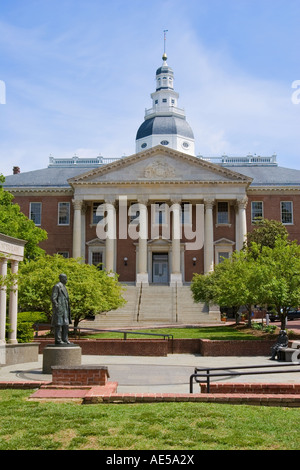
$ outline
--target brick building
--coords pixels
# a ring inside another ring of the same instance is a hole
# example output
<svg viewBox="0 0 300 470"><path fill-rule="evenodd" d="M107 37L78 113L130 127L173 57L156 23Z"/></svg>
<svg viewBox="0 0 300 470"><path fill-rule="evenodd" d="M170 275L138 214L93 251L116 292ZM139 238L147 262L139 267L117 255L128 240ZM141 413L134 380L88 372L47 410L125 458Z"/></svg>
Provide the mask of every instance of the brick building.
<svg viewBox="0 0 300 470"><path fill-rule="evenodd" d="M184 111L177 107L178 96L173 87L174 74L164 53L162 66L156 71L156 91L151 95L153 102L152 108L146 110L145 118L136 134L136 154L118 159L90 158L50 159L49 166L45 169L22 173L18 168L14 168L14 174L6 177L5 188L13 193L23 213L48 232L48 240L41 245L49 254L60 253L67 257L82 257L86 263L99 264L118 273L120 281L128 284L145 286L158 284L178 287L190 282L194 273L208 273L223 259L242 246L246 233L252 229L255 217L263 217L282 221L288 229L291 238L300 240L300 171L278 166L276 155L265 157L256 156L208 158L195 156L193 132L186 120Z"/></svg>

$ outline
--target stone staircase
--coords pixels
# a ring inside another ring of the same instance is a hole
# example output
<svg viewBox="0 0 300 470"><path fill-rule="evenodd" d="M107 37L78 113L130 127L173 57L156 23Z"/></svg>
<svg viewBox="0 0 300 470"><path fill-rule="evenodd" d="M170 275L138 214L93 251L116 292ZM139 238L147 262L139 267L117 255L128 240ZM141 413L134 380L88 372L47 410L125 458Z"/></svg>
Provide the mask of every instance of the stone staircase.
<svg viewBox="0 0 300 470"><path fill-rule="evenodd" d="M208 305L194 302L189 286L172 287L163 285L137 286L124 285L125 289L123 296L127 302L124 306L116 310L97 315L93 321L87 320L80 323L81 328L104 329L115 329L134 328L151 326L172 325L186 325L212 323L220 322L220 315L218 311L209 311Z"/></svg>

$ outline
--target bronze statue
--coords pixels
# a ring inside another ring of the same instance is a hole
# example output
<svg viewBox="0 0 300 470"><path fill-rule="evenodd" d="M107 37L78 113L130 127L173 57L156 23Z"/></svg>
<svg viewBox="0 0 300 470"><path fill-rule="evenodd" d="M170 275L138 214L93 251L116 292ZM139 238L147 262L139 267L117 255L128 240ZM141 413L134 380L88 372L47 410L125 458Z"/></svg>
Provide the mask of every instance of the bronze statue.
<svg viewBox="0 0 300 470"><path fill-rule="evenodd" d="M277 356L278 359L279 348L285 348L288 346L288 342L289 340L287 334L285 330L280 330L280 333L278 338L275 344L272 346L271 351L272 353L271 360L275 360L276 356Z"/></svg>
<svg viewBox="0 0 300 470"><path fill-rule="evenodd" d="M67 277L65 274L61 274L59 277L60 282L53 287L51 299L52 300L53 312L51 324L54 328L55 340L55 344L70 344L68 337L69 330L69 326L71 323L71 318L69 298L68 292L66 288L67 281Z"/></svg>

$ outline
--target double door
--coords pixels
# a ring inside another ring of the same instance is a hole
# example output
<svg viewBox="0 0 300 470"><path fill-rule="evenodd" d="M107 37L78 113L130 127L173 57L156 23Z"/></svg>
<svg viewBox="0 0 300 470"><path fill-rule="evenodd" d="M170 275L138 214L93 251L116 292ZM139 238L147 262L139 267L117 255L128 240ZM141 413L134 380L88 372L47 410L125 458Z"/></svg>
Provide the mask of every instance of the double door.
<svg viewBox="0 0 300 470"><path fill-rule="evenodd" d="M153 280L152 278L153 283L157 283L166 284L169 282L169 258L168 253L166 253L161 254L153 254L152 265L152 266Z"/></svg>

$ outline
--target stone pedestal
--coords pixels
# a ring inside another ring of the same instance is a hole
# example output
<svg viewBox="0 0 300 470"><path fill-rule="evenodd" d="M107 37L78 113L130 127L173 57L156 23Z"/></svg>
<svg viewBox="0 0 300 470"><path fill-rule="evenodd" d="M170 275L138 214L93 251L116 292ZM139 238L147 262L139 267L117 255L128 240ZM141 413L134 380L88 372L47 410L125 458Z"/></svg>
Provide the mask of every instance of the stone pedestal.
<svg viewBox="0 0 300 470"><path fill-rule="evenodd" d="M45 346L43 353L43 374L52 374L52 366L77 366L81 365L81 347L74 345L60 345L53 344Z"/></svg>

